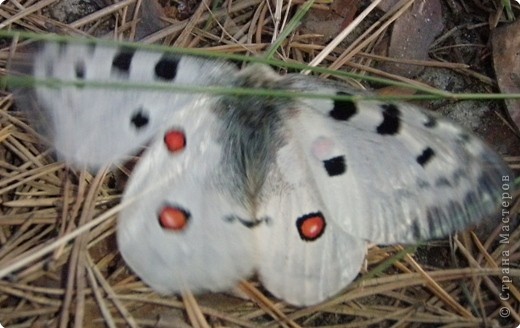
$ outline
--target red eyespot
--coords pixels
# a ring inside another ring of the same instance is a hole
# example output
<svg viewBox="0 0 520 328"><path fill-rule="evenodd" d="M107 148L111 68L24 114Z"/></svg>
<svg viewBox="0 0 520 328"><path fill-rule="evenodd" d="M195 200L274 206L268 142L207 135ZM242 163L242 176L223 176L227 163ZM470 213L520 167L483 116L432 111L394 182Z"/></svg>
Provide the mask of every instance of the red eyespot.
<svg viewBox="0 0 520 328"><path fill-rule="evenodd" d="M165 229L175 231L181 231L185 229L187 225L190 218L190 213L183 209L176 207L165 206L159 214L159 222L161 226Z"/></svg>
<svg viewBox="0 0 520 328"><path fill-rule="evenodd" d="M296 225L300 236L302 240L309 241L313 241L318 239L323 233L325 229L326 225L325 219L321 213L322 212L315 212L299 217L296 221Z"/></svg>
<svg viewBox="0 0 520 328"><path fill-rule="evenodd" d="M179 130L171 130L167 132L166 132L164 136L164 142L168 150L172 153L178 152L184 149L186 145L186 140L184 132Z"/></svg>

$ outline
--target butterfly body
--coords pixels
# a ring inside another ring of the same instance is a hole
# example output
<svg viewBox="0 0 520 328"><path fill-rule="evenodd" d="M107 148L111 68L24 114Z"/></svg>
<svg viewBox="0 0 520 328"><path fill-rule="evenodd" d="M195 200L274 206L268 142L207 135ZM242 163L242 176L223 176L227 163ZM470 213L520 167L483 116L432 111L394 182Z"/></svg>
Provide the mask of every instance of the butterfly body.
<svg viewBox="0 0 520 328"><path fill-rule="evenodd" d="M280 76L267 67L254 65L240 71L227 63L188 57L177 57L161 53L90 45L61 45L48 43L35 55L33 75L38 78L83 82L100 81L164 82L184 86L213 86L286 90L289 96L189 94L163 90L112 90L83 85L61 87L35 86L36 99L51 127L48 134L61 157L78 165L96 167L117 161L149 144L130 179L122 201L132 200L120 214L117 233L119 249L127 263L147 283L161 293L177 293L185 289L196 291L222 291L256 272L266 288L276 296L296 305L315 304L338 292L354 279L366 254L366 241L381 243L409 242L443 236L492 214L496 210L504 177L512 175L498 155L477 138L454 124L413 106L368 100L351 101L328 98L307 98L299 96L310 92L332 97L358 94L343 85L298 75Z"/></svg>

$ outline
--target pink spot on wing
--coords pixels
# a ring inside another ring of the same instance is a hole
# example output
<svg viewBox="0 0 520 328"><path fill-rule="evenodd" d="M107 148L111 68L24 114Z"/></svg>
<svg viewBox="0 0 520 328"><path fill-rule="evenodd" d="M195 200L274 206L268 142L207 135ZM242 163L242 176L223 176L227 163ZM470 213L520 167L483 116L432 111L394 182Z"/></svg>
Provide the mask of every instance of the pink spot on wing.
<svg viewBox="0 0 520 328"><path fill-rule="evenodd" d="M313 141L311 148L311 152L313 156L317 158L318 160L322 160L326 159L330 157L334 148L335 144L333 140L329 138L323 137L318 137L317 139Z"/></svg>

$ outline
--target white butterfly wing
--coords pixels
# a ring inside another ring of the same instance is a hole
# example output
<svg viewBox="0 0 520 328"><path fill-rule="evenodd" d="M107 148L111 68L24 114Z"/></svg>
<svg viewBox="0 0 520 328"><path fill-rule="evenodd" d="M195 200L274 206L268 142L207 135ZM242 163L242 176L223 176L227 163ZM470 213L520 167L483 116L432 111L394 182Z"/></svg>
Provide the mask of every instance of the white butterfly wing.
<svg viewBox="0 0 520 328"><path fill-rule="evenodd" d="M499 202L503 176L509 175L510 171L497 154L477 138L448 121L434 117L411 105L395 105L372 101L349 102L341 101L304 99L288 105L284 111L286 119L283 127L285 143L279 150L260 196L259 217L270 218L270 224L259 227L260 276L264 285L275 295L297 305L308 305L320 302L337 293L351 282L359 271L366 251L365 241L380 243L409 242L444 236L494 214ZM338 87L316 80L290 76L282 85L291 85L292 89L330 94L345 94L345 90L338 92Z"/></svg>
<svg viewBox="0 0 520 328"><path fill-rule="evenodd" d="M233 70L230 66L212 62L211 64L188 57L180 57L154 51L140 51L126 47L112 47L93 44L58 43L48 42L41 44L32 55L31 73L36 80L33 91L38 103L33 102L29 94L21 94L18 99L24 109L30 110L30 115L44 131L61 157L66 161L95 168L110 163L121 161L123 157L137 152L159 131L165 128L165 120L171 113L184 107L196 99L192 94L175 92L151 86L155 83L191 85L196 84L203 84L208 81L200 78L197 72L204 71L211 75L215 71L225 73ZM131 83L139 84L140 88L130 86Z"/></svg>
<svg viewBox="0 0 520 328"><path fill-rule="evenodd" d="M225 181L224 150L216 138L219 130L218 119L205 108L213 107L212 103L201 101L198 106L188 108L186 114L173 116L175 125L152 143L134 170L124 194L123 203L130 202L120 214L117 232L118 245L125 261L143 280L157 291L164 293L177 293L187 289L194 291L222 291L231 288L236 283L252 274L256 261L252 231L246 226L251 216L245 206L230 195L229 181ZM185 141L182 147L182 135Z"/></svg>
<svg viewBox="0 0 520 328"><path fill-rule="evenodd" d="M495 213L499 203L504 176L512 181L511 172L501 158L480 140L449 121L433 116L414 106L405 104L394 105L375 101L358 101L304 100L301 108L290 122L302 145L306 145L306 163L327 208L346 232L377 243L408 242L439 237L463 228ZM335 94L346 94L314 80L314 88ZM309 88L309 81L296 86Z"/></svg>
<svg viewBox="0 0 520 328"><path fill-rule="evenodd" d="M215 107L215 97L164 90L150 84L157 83L170 83L184 86L214 84L213 78L225 85L227 76L233 76L233 66L214 61L205 61L187 57L178 57L163 53L91 44L57 43L42 43L32 55L30 70L36 81L31 95L20 93L19 102L34 120L43 119L44 123L38 122L62 158L75 164L96 167L121 160L126 156L143 148L148 141L153 140L133 172L122 200L126 205L120 214L117 234L120 251L128 264L142 279L159 292L168 293L180 292L184 289L218 291L230 288L239 280L252 274L256 262L252 231L247 227L252 221L250 212L230 189L229 181L223 180L230 175L223 163L224 151L220 141L223 127L218 125L220 121L209 109ZM139 83L142 88L127 88L130 83Z"/></svg>

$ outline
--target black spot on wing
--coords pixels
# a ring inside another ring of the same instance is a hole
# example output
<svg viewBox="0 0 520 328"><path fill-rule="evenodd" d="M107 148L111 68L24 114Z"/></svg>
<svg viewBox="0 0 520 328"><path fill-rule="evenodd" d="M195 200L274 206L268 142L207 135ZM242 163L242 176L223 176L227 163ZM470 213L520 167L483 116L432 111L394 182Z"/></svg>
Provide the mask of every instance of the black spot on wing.
<svg viewBox="0 0 520 328"><path fill-rule="evenodd" d="M138 130L139 130L147 126L149 122L149 115L141 108L136 112L134 113L130 119L131 124Z"/></svg>
<svg viewBox="0 0 520 328"><path fill-rule="evenodd" d="M390 104L382 104L381 107L383 111L382 112L383 119L382 123L378 126L376 130L378 134L383 135L394 135L398 133L400 129L401 121L400 117L401 113L397 106Z"/></svg>
<svg viewBox="0 0 520 328"><path fill-rule="evenodd" d="M435 153L432 148L428 147L426 147L420 155L416 158L416 162L423 167L425 167L431 160L434 157Z"/></svg>
<svg viewBox="0 0 520 328"><path fill-rule="evenodd" d="M427 115L427 119L425 123L424 124L425 127L429 128L433 128L437 126L437 122L436 118L433 117L429 115Z"/></svg>
<svg viewBox="0 0 520 328"><path fill-rule="evenodd" d="M135 51L134 49L127 48L123 48L116 54L112 62L112 72L116 72L122 74L128 74L130 69L131 64Z"/></svg>
<svg viewBox="0 0 520 328"><path fill-rule="evenodd" d="M85 77L85 70L86 70L84 61L77 61L75 64L74 69L76 78L79 79L83 80Z"/></svg>
<svg viewBox="0 0 520 328"><path fill-rule="evenodd" d="M347 121L353 116L357 113L357 108L356 104L352 101L344 100L334 100L334 104L333 109L328 113L333 119L341 121ZM343 92L337 92L336 95L341 95L350 96L350 94Z"/></svg>
<svg viewBox="0 0 520 328"><path fill-rule="evenodd" d="M157 63L155 66L155 73L158 78L163 80L170 81L174 79L177 73L177 68L179 60L176 58L169 57L163 56Z"/></svg>
<svg viewBox="0 0 520 328"><path fill-rule="evenodd" d="M329 176L336 176L341 175L346 172L347 165L346 164L344 156L338 156L323 161L324 166L326 171Z"/></svg>
<svg viewBox="0 0 520 328"><path fill-rule="evenodd" d="M418 218L415 218L411 226L412 235L415 240L420 240L422 239L422 235L420 221Z"/></svg>

